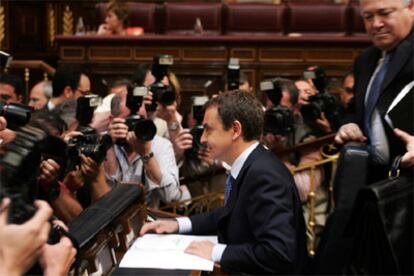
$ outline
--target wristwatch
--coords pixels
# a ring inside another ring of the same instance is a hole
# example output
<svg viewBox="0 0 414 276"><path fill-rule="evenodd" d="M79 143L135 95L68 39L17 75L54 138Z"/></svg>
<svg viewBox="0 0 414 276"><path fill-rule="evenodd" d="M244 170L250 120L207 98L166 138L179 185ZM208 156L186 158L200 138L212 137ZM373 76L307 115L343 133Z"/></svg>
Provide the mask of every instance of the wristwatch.
<svg viewBox="0 0 414 276"><path fill-rule="evenodd" d="M152 153L151 151L148 155L145 155L141 157L142 161L145 163L149 161L154 155L153 151Z"/></svg>
<svg viewBox="0 0 414 276"><path fill-rule="evenodd" d="M168 129L171 131L175 131L179 129L180 127L180 123L176 122L173 122L168 124Z"/></svg>

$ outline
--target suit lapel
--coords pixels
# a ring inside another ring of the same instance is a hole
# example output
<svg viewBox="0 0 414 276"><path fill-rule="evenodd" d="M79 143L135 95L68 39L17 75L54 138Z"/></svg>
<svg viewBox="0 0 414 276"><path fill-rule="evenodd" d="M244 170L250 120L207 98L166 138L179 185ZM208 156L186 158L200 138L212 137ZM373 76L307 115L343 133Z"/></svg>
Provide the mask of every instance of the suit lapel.
<svg viewBox="0 0 414 276"><path fill-rule="evenodd" d="M412 55L412 49L413 45L412 42L412 38L413 34L410 34L410 37L402 42L401 43L397 48L395 51L383 82L381 86L381 94L384 93L385 89L395 78L402 69L406 63L410 60L410 56Z"/></svg>
<svg viewBox="0 0 414 276"><path fill-rule="evenodd" d="M219 219L221 219L225 217L232 211L237 200L237 196L239 192L242 183L245 176L246 172L250 166L260 155L265 149L259 144L252 152L248 157L243 165L231 191L228 201Z"/></svg>

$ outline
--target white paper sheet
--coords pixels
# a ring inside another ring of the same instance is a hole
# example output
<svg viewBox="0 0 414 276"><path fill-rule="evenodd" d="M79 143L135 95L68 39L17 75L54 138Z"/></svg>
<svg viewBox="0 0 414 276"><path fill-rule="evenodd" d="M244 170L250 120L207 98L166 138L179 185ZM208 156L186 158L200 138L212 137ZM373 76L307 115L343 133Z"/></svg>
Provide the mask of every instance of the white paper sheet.
<svg viewBox="0 0 414 276"><path fill-rule="evenodd" d="M213 271L214 262L200 257L184 253L185 248L193 241L209 240L214 243L217 243L217 236L202 236L153 234L147 234L142 237L138 238L124 256L120 264L120 267L129 268L146 268L169 269L201 270L208 271Z"/></svg>

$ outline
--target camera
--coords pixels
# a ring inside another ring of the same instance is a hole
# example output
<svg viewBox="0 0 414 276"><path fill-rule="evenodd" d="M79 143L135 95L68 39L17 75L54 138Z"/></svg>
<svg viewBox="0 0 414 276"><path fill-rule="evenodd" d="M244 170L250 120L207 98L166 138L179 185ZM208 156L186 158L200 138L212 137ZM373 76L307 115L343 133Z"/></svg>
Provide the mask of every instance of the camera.
<svg viewBox="0 0 414 276"><path fill-rule="evenodd" d="M0 193L1 197L9 197L11 202L8 219L8 223L21 224L31 218L35 211L33 203L37 195L37 177L39 174L39 165L41 161L41 153L39 145L46 136L44 132L36 128L26 126L19 129L16 133L15 139L9 144L5 146L5 151L0 159L0 170L1 174Z"/></svg>
<svg viewBox="0 0 414 276"><path fill-rule="evenodd" d="M155 82L151 85L149 89L153 94L153 100L151 105L147 106L147 110L151 112L155 111L156 109L157 102L161 103L162 105L167 106L173 104L175 100L175 92L171 86L163 84L162 81L164 77L168 75L169 69L173 64L173 56L169 55L158 55L153 58L153 62L151 71L155 78Z"/></svg>
<svg viewBox="0 0 414 276"><path fill-rule="evenodd" d="M326 93L319 93L315 95L308 98L308 104L302 106L300 111L306 122L315 122L319 118L321 118L321 114L323 111L327 119L331 122L331 120L336 118L339 114L339 104L337 100L333 95Z"/></svg>
<svg viewBox="0 0 414 276"><path fill-rule="evenodd" d="M129 130L134 131L137 138L143 141L151 141L154 137L156 133L156 127L152 120L145 119L137 114L139 110L142 105L144 97L148 94L148 89L143 86L137 86L131 85L128 87L128 91L126 105L130 110L130 115L125 120L125 124L128 126ZM120 144L124 144L126 143L125 139L122 143L121 141Z"/></svg>
<svg viewBox="0 0 414 276"><path fill-rule="evenodd" d="M13 58L11 55L3 51L0 51L0 73L9 67L11 62Z"/></svg>
<svg viewBox="0 0 414 276"><path fill-rule="evenodd" d="M304 71L303 75L305 79L311 79L313 83L313 84L319 93L323 93L326 92L327 83L327 79L326 74L323 68L319 66L310 66Z"/></svg>
<svg viewBox="0 0 414 276"><path fill-rule="evenodd" d="M109 135L105 135L101 136L97 134L90 134L86 135L79 135L74 137L69 140L67 149L68 161L67 170L71 171L75 170L77 166L81 164L80 154L82 154L93 159L98 165L104 161L106 157L107 150L112 147L112 140Z"/></svg>
<svg viewBox="0 0 414 276"><path fill-rule="evenodd" d="M192 106L192 114L197 123L195 127L193 127L190 131L190 133L193 137L193 144L192 148L186 150L185 154L188 156L197 156L200 149L202 149L206 147L205 145L201 143L201 137L203 133L204 129L204 128L202 124L204 116L204 107L205 103L210 99L206 96L195 96L191 98L193 103Z"/></svg>
<svg viewBox="0 0 414 276"><path fill-rule="evenodd" d="M0 116L2 116L6 119L8 128L15 130L19 127L25 126L30 120L32 111L34 110L33 108L25 105L15 103L11 103L7 104L3 102L0 102Z"/></svg>
<svg viewBox="0 0 414 276"><path fill-rule="evenodd" d="M282 98L282 85L280 79L276 78L276 79L262 81L260 84L260 89L261 91L266 93L267 98L272 102L273 106L277 106L279 105Z"/></svg>
<svg viewBox="0 0 414 276"><path fill-rule="evenodd" d="M87 95L80 97L77 100L76 113L76 118L79 124L78 130L84 134L94 133L95 131L89 127L89 125L92 121L95 109L101 104L102 100L98 95L96 95L90 94L92 95Z"/></svg>
<svg viewBox="0 0 414 276"><path fill-rule="evenodd" d="M237 58L230 58L229 63L227 69L227 90L230 91L239 89L240 81L240 70L239 59Z"/></svg>
<svg viewBox="0 0 414 276"><path fill-rule="evenodd" d="M289 108L282 106L278 105L278 106L270 108L265 111L264 120L264 126L263 133L266 134L283 135L287 135L293 131L294 127L294 121L293 112Z"/></svg>

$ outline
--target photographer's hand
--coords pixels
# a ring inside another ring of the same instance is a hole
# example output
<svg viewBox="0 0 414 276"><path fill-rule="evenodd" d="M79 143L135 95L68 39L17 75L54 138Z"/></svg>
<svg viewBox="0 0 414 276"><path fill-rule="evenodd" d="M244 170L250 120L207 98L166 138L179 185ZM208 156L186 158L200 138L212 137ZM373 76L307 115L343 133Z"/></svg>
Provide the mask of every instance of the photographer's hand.
<svg viewBox="0 0 414 276"><path fill-rule="evenodd" d="M326 117L324 112L322 112L320 118L316 119L315 126L321 131L326 134L332 133L332 129L331 125L329 121Z"/></svg>
<svg viewBox="0 0 414 276"><path fill-rule="evenodd" d="M0 117L0 131L4 130L7 126L7 122L5 118L1 116Z"/></svg>
<svg viewBox="0 0 414 276"><path fill-rule="evenodd" d="M169 124L173 123L178 122L180 121L177 115L177 104L175 100L174 103L170 105L166 106L159 104L157 106L156 112L156 116L164 120Z"/></svg>
<svg viewBox="0 0 414 276"><path fill-rule="evenodd" d="M172 141L173 143L173 147L175 154L177 162L178 161L182 160L185 150L192 148L193 142L193 138L191 134L189 129L180 129L176 138Z"/></svg>
<svg viewBox="0 0 414 276"><path fill-rule="evenodd" d="M59 276L63 276L68 275L71 266L75 260L76 250L73 246L69 238L64 236L60 238L59 243L53 245L45 244L42 249L42 253L40 259L40 263L43 269L44 275L48 276L52 276L56 275ZM67 231L69 229L60 221L55 221L52 223L57 224Z"/></svg>
<svg viewBox="0 0 414 276"><path fill-rule="evenodd" d="M51 186L57 182L59 177L60 170L60 166L52 159L47 159L40 164L40 177L39 175L38 181L44 191L47 192L50 186Z"/></svg>
<svg viewBox="0 0 414 276"><path fill-rule="evenodd" d="M38 209L32 218L23 224L19 225L13 224L7 224L8 211L10 200L6 198L2 202L0 209L0 271L1 275L21 275L27 271L39 257L41 250L48 238L49 232L51 227L49 221L52 214L52 210L48 204L44 201L37 200L34 204Z"/></svg>
<svg viewBox="0 0 414 276"><path fill-rule="evenodd" d="M114 118L108 127L108 133L112 139L113 142L116 143L114 142L118 139L123 139L127 138L128 132L128 126L125 124L125 120L121 118Z"/></svg>
<svg viewBox="0 0 414 276"><path fill-rule="evenodd" d="M94 181L96 178L98 174L99 170L99 166L93 159L82 154L81 153L80 159L81 157L81 162L80 169L85 182L88 181Z"/></svg>

